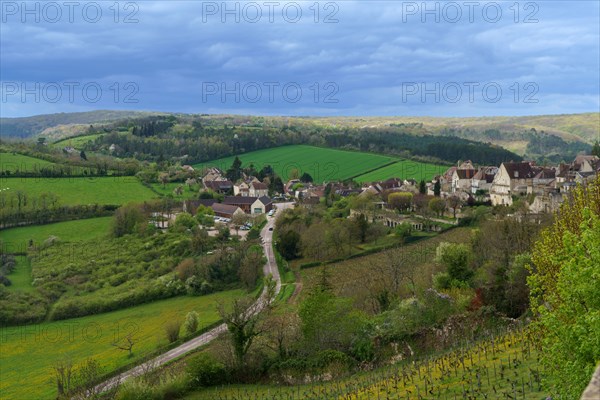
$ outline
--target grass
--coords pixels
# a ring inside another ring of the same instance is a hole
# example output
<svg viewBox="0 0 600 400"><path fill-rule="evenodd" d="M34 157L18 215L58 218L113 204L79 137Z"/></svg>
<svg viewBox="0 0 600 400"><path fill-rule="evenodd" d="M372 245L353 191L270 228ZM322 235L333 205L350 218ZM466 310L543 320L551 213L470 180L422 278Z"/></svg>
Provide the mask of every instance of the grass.
<svg viewBox="0 0 600 400"><path fill-rule="evenodd" d="M21 191L32 197L38 197L43 193L55 193L58 197L61 205L74 205L97 204L104 205L108 204L119 205L131 202L139 202L158 197L150 189L142 185L136 177L106 177L86 178L0 178L0 189L3 189L2 194L9 194Z"/></svg>
<svg viewBox="0 0 600 400"><path fill-rule="evenodd" d="M90 134L92 135L76 136L78 137L67 138L54 142L52 146L71 146L76 149L81 149L88 141L92 141L104 135L102 134Z"/></svg>
<svg viewBox="0 0 600 400"><path fill-rule="evenodd" d="M518 331L477 343L466 343L463 347L412 363L412 360L369 372L358 373L342 379L297 386L237 385L208 389L191 393L184 399L191 400L226 399L232 400L253 399L259 400L276 399L346 399L351 400L440 398L449 399L460 398L481 399L485 398L502 399L527 399L531 400L545 398L546 394L540 383L540 370L538 355L529 339L522 332Z"/></svg>
<svg viewBox="0 0 600 400"><path fill-rule="evenodd" d="M200 314L201 328L219 320L217 309L217 301L229 302L243 294L239 289L200 297L181 297L155 302L108 313L68 320L18 327L0 328L0 399L52 399L56 397L56 388L52 381L52 367L58 360L69 359L78 364L93 356L104 368L106 372L141 359L146 354L167 343L164 332L164 326L166 322L177 319L183 320L188 312L194 310ZM127 353L111 345L115 339L121 339L131 332L137 340L133 349L134 357L128 358Z"/></svg>
<svg viewBox="0 0 600 400"><path fill-rule="evenodd" d="M339 150L303 145L290 145L251 152L239 155L243 168L253 164L258 171L265 165L271 165L279 176L285 181L289 180L293 170L298 170L300 176L306 172L311 175L316 184L325 181L343 180L354 177L371 170L382 167L394 161L394 158L370 153ZM215 166L227 171L236 156L232 156L193 166L198 169L204 166Z"/></svg>
<svg viewBox="0 0 600 400"><path fill-rule="evenodd" d="M164 185L164 187L162 183L152 183L151 185L152 189L163 196L173 196L171 197L178 200L191 199L197 199L200 186L196 184L197 185L192 185L192 190L189 189L188 186L183 183L179 182L169 182ZM174 189L181 185L183 186L183 191L182 195L175 195Z"/></svg>
<svg viewBox="0 0 600 400"><path fill-rule="evenodd" d="M30 292L34 290L34 289L31 283L32 282L31 271L31 264L28 258L24 256L15 256L16 264L16 268L8 277L11 281L12 284L6 289L13 291L17 291Z"/></svg>
<svg viewBox="0 0 600 400"><path fill-rule="evenodd" d="M419 182L420 180L431 181L434 176L442 174L449 168L446 166L437 165L426 163L418 162L410 160L399 160L398 162L375 170L359 176L355 178L356 181L361 182L371 182L389 179L389 178L396 177L404 179L414 179Z"/></svg>
<svg viewBox="0 0 600 400"><path fill-rule="evenodd" d="M49 167L57 165L57 164L44 160L23 155L3 152L0 155L0 172L9 171L14 174L16 171L25 172L34 172L44 167Z"/></svg>
<svg viewBox="0 0 600 400"><path fill-rule="evenodd" d="M0 238L4 246L10 246L19 249L25 249L29 246L29 241L33 240L34 244L38 245L44 241L50 236L57 236L62 242L77 242L89 240L104 236L109 233L109 228L113 217L100 217L96 218L55 223L51 224L22 227L9 229L0 231Z"/></svg>

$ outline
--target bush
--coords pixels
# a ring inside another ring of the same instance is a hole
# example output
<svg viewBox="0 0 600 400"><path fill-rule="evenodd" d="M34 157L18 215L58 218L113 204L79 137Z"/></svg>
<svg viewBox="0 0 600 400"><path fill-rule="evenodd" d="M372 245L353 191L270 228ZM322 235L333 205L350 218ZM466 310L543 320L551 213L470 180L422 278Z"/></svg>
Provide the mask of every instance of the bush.
<svg viewBox="0 0 600 400"><path fill-rule="evenodd" d="M209 354L205 353L202 353L188 360L187 371L192 380L192 385L199 387L204 387L218 385L226 382L226 369L224 365Z"/></svg>
<svg viewBox="0 0 600 400"><path fill-rule="evenodd" d="M174 320L169 322L165 325L165 333L169 343L173 343L179 339L180 331L182 323L178 320Z"/></svg>
<svg viewBox="0 0 600 400"><path fill-rule="evenodd" d="M184 323L184 327L185 331L189 334L191 334L197 331L199 323L199 316L197 312L195 311L190 311L187 315Z"/></svg>
<svg viewBox="0 0 600 400"><path fill-rule="evenodd" d="M121 400L161 400L181 398L189 389L189 384L188 377L184 375L165 374L160 376L157 380L150 381L149 377L145 376L125 382L119 389L116 399Z"/></svg>

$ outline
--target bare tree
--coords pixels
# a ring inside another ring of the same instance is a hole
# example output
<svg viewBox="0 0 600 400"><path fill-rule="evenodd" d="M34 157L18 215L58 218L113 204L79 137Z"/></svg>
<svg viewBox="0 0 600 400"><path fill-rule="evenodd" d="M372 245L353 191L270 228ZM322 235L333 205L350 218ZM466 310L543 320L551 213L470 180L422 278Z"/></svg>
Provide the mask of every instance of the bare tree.
<svg viewBox="0 0 600 400"><path fill-rule="evenodd" d="M173 191L175 195L180 196L182 195L183 191L183 185L178 185Z"/></svg>
<svg viewBox="0 0 600 400"><path fill-rule="evenodd" d="M71 383L73 379L73 365L71 360L64 359L57 361L53 367L55 377L57 386L58 397L61 398L67 395L71 390Z"/></svg>
<svg viewBox="0 0 600 400"><path fill-rule="evenodd" d="M462 201L459 196L453 195L447 199L447 204L449 208L452 208L453 214L453 218L456 218L457 209L462 205Z"/></svg>
<svg viewBox="0 0 600 400"><path fill-rule="evenodd" d="M232 217L232 222L236 230L236 235L239 235L239 228L243 225L248 222L249 218L247 214L243 213L237 213L239 214L234 214Z"/></svg>
<svg viewBox="0 0 600 400"><path fill-rule="evenodd" d="M288 311L276 314L269 317L265 323L268 328L267 331L270 340L267 341L266 346L276 352L280 358L284 358L289 354L292 344L296 343L300 338L300 322L297 313Z"/></svg>
<svg viewBox="0 0 600 400"><path fill-rule="evenodd" d="M120 342L118 341L113 342L112 345L113 346L121 350L128 351L128 356L130 359L133 355L132 349L136 342L136 341L133 337L133 333L129 333L124 339L124 340Z"/></svg>

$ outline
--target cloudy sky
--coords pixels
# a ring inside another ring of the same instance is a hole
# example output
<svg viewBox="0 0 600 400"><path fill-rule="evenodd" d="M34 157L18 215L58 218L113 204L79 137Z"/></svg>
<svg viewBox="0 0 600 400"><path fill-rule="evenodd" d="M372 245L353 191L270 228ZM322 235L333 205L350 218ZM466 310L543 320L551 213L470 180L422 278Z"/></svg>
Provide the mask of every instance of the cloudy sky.
<svg viewBox="0 0 600 400"><path fill-rule="evenodd" d="M598 1L477 2L327 1L318 2L252 1L234 2L175 1L17 2L1 0L0 41L1 116L6 117L101 109L131 109L199 113L230 113L276 115L404 115L459 116L514 115L596 112L600 110L600 10Z"/></svg>

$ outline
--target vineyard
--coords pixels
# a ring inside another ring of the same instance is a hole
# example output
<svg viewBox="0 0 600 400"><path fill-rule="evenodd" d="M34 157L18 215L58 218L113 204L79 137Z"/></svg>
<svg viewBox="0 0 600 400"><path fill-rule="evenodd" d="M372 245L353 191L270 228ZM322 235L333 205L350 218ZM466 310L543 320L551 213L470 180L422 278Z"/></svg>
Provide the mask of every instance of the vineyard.
<svg viewBox="0 0 600 400"><path fill-rule="evenodd" d="M541 382L542 373L537 352L526 330L519 329L500 336L491 336L488 340L471 343L466 343L445 354L429 357L411 363L406 362L374 371L358 374L342 380L291 387L257 386L234 386L209 389L190 395L187 399L241 400L246 399L266 400L327 399L361 400L416 399L537 399L546 397Z"/></svg>

